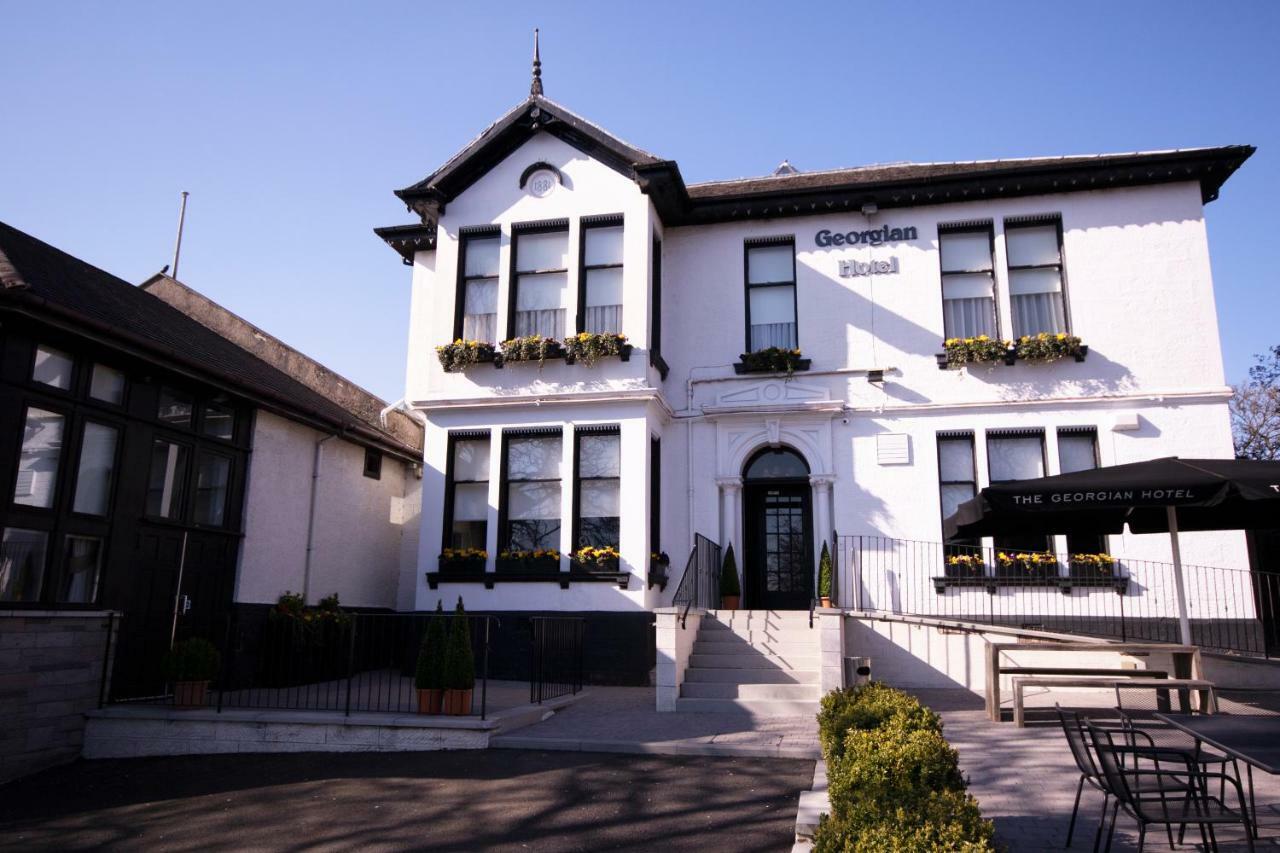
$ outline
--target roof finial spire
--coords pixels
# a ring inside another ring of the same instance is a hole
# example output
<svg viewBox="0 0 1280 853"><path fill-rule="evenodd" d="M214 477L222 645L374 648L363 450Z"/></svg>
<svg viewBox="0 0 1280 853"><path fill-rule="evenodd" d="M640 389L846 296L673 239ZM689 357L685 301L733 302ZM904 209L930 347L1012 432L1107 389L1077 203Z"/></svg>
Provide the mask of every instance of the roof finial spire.
<svg viewBox="0 0 1280 853"><path fill-rule="evenodd" d="M535 27L534 36L534 48L532 66L532 80L530 92L531 96L543 96L543 87L541 79L541 64L539 46L539 30Z"/></svg>

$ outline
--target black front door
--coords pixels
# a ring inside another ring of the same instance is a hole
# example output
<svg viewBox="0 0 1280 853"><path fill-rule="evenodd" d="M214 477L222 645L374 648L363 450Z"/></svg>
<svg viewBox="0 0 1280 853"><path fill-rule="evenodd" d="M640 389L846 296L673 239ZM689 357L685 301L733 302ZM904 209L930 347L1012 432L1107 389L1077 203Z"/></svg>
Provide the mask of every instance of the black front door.
<svg viewBox="0 0 1280 853"><path fill-rule="evenodd" d="M744 524L745 552L744 557L745 607L752 609L787 610L809 609L813 592L812 526L811 519L811 489L807 483L791 484L748 484L744 490Z"/></svg>

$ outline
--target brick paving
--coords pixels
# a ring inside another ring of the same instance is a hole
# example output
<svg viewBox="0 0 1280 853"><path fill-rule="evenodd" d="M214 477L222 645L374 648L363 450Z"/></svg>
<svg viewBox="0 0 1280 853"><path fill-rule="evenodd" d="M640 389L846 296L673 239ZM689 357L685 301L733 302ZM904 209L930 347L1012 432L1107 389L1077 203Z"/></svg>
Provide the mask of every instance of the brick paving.
<svg viewBox="0 0 1280 853"><path fill-rule="evenodd" d="M986 718L981 697L964 690L914 690L915 695L943 716L945 736L959 752L960 765L985 816L994 820L998 842L1010 851L1037 851L1063 849L1078 777L1059 724L1045 713L1055 699L1066 706L1086 711L1108 709L1115 701L1105 693L1062 692L1030 699L1027 707L1041 707L1040 713L1028 713L1028 727L1019 729L1010 722L995 724ZM1259 850L1280 849L1280 779L1255 772L1256 795L1263 838L1256 844ZM1090 850L1100 815L1101 797L1086 787L1072 849ZM1116 830L1115 850L1136 850L1137 836L1134 821L1122 816ZM1221 710L1228 713L1255 713L1262 710L1252 698L1220 694ZM1221 850L1245 849L1240 830L1222 829L1218 834ZM1147 850L1171 849L1162 833L1149 830Z"/></svg>
<svg viewBox="0 0 1280 853"><path fill-rule="evenodd" d="M820 756L815 716L754 716L746 712L702 713L680 712L658 713L655 709L655 688L593 687L579 701L539 723L492 739L493 747L666 754L713 755L816 759Z"/></svg>

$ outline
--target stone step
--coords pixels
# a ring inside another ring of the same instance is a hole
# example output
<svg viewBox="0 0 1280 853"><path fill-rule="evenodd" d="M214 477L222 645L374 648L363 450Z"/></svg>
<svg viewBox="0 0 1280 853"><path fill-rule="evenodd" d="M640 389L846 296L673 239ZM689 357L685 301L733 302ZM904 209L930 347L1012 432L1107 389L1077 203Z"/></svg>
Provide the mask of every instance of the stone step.
<svg viewBox="0 0 1280 853"><path fill-rule="evenodd" d="M715 668L701 668L691 667L686 670L685 683L777 684L819 684L819 670L741 669Z"/></svg>
<svg viewBox="0 0 1280 853"><path fill-rule="evenodd" d="M759 639L771 639L803 642L807 639L815 639L818 633L817 629L811 630L806 627L788 627L768 626L761 627L713 625L704 625L699 629L698 637L702 639L711 639L730 640L738 637L746 640Z"/></svg>
<svg viewBox="0 0 1280 853"><path fill-rule="evenodd" d="M708 615L701 620L702 625L751 625L802 626L808 629L809 621L807 611L794 615L784 615L760 613L743 615L738 614L730 615Z"/></svg>
<svg viewBox="0 0 1280 853"><path fill-rule="evenodd" d="M696 640L691 650L693 654L746 654L759 653L786 656L798 656L813 655L819 651L816 639L805 642L781 642L770 640L747 641L743 640L701 639Z"/></svg>
<svg viewBox="0 0 1280 853"><path fill-rule="evenodd" d="M724 699L710 699L677 697L676 702L676 711L707 713L747 713L757 716L796 716L811 717L817 713L818 703L817 699L807 700Z"/></svg>
<svg viewBox="0 0 1280 853"><path fill-rule="evenodd" d="M802 655L774 655L755 652L728 654L690 654L688 667L697 668L800 670L815 670L819 668L819 657L816 650L812 654Z"/></svg>
<svg viewBox="0 0 1280 853"><path fill-rule="evenodd" d="M717 699L773 700L818 701L819 691L816 684L740 684L696 682L692 683L687 682L681 686L681 697L688 698Z"/></svg>

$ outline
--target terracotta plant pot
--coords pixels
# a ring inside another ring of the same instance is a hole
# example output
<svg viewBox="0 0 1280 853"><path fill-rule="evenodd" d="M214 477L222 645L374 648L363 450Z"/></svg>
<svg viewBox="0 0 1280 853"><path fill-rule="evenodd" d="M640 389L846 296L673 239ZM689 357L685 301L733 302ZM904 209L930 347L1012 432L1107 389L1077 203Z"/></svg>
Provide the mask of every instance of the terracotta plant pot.
<svg viewBox="0 0 1280 853"><path fill-rule="evenodd" d="M825 609L832 607L832 603L830 598L826 597L820 597L820 606Z"/></svg>
<svg viewBox="0 0 1280 853"><path fill-rule="evenodd" d="M442 711L446 715L461 716L470 714L473 689L445 689L443 693Z"/></svg>
<svg viewBox="0 0 1280 853"><path fill-rule="evenodd" d="M182 681L174 683L174 706L182 708L198 708L206 705L209 680L201 681Z"/></svg>
<svg viewBox="0 0 1280 853"><path fill-rule="evenodd" d="M417 714L434 715L441 714L443 694L442 689L417 689L417 699L418 705L417 710Z"/></svg>
<svg viewBox="0 0 1280 853"><path fill-rule="evenodd" d="M722 609L727 610L737 610L740 602L740 596L722 596Z"/></svg>

